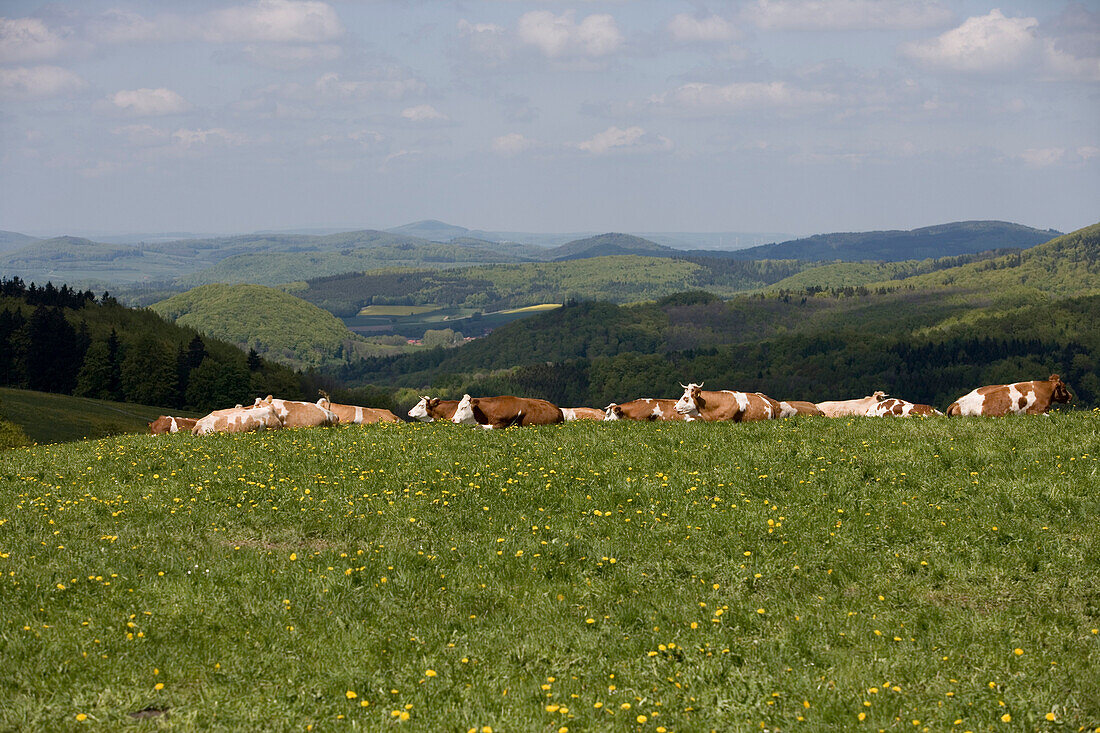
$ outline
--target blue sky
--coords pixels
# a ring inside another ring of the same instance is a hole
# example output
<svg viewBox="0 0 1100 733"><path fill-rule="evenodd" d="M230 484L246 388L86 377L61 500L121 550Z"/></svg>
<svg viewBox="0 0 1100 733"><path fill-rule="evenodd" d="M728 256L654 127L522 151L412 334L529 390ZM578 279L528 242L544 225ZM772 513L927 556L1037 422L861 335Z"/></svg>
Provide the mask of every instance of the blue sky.
<svg viewBox="0 0 1100 733"><path fill-rule="evenodd" d="M30 2L5 0L0 10L0 229L44 234L161 231L230 232L303 227L389 227L430 217L473 228L527 231L770 231L795 233L916 227L964 219L1000 219L1067 231L1100 221L1100 2L877 0L647 0L530 2L519 0L247 0Z"/></svg>

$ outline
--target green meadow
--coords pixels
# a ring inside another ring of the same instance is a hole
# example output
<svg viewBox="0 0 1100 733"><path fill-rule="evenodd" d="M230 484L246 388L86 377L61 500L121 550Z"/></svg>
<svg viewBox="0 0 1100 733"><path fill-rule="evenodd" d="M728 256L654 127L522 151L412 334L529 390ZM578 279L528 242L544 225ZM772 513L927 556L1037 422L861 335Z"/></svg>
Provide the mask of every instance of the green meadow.
<svg viewBox="0 0 1100 733"><path fill-rule="evenodd" d="M401 424L198 437L134 435L0 451L0 730L95 729L525 731L822 731L1075 731L1100 725L1100 412L1077 411L1010 419L838 420L803 418L755 424L582 424L488 432L446 424Z"/></svg>

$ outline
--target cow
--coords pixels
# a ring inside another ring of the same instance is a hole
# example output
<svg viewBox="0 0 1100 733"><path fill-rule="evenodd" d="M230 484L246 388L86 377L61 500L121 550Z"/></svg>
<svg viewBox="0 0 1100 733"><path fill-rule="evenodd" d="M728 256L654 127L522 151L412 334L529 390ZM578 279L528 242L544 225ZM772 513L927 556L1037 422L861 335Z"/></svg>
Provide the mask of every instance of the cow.
<svg viewBox="0 0 1100 733"><path fill-rule="evenodd" d="M717 391L702 391L702 383L683 385L685 392L674 406L677 413L706 421L730 421L737 422L775 419L779 417L781 409L779 402L761 393L747 393L729 390Z"/></svg>
<svg viewBox="0 0 1100 733"><path fill-rule="evenodd" d="M308 402L286 400L273 398L271 394L264 398L256 398L254 407L271 406L284 427L306 427L329 426L337 424L340 420L335 413L316 404Z"/></svg>
<svg viewBox="0 0 1100 733"><path fill-rule="evenodd" d="M1054 403L1069 403L1073 398L1067 386L1057 374L1051 374L1048 380L1038 380L1002 385L995 385L980 387L959 398L948 407L946 414L950 416L1004 416L1010 414L1046 414Z"/></svg>
<svg viewBox="0 0 1100 733"><path fill-rule="evenodd" d="M565 421L590 420L603 420L605 417L605 411L594 408L581 407L577 408L560 408Z"/></svg>
<svg viewBox="0 0 1100 733"><path fill-rule="evenodd" d="M898 398L888 398L871 406L865 414L869 417L881 417L896 416L900 417L919 416L942 416L943 414L930 405L909 402Z"/></svg>
<svg viewBox="0 0 1100 733"><path fill-rule="evenodd" d="M238 407L214 411L196 421L195 425L192 429L192 435L204 435L216 432L238 433L269 429L278 429L284 426L271 404L265 404L261 406L249 407Z"/></svg>
<svg viewBox="0 0 1100 733"><path fill-rule="evenodd" d="M197 419L161 415L152 422L148 423L151 434L156 435L167 433L173 433L181 431L191 431L197 422Z"/></svg>
<svg viewBox="0 0 1100 733"><path fill-rule="evenodd" d="M451 420L456 424L479 425L486 429L502 429L514 425L524 426L560 423L564 421L562 410L546 400L508 396L503 396L484 398L473 398L466 393L459 403Z"/></svg>
<svg viewBox="0 0 1100 733"><path fill-rule="evenodd" d="M422 395L420 400L408 413L409 417L422 422L432 422L436 420L450 421L459 403L459 400L443 400Z"/></svg>
<svg viewBox="0 0 1100 733"><path fill-rule="evenodd" d="M887 397L886 393L880 390L867 397L840 401L828 401L816 403L816 407L827 417L866 416L870 409Z"/></svg>
<svg viewBox="0 0 1100 733"><path fill-rule="evenodd" d="M805 401L779 401L780 411L779 417L782 418L792 417L798 415L823 416L824 414L814 403Z"/></svg>
<svg viewBox="0 0 1100 733"><path fill-rule="evenodd" d="M694 417L678 413L675 409L676 401L669 399L642 398L633 400L622 404L612 403L605 408L603 420L610 421L625 419L643 421L693 421Z"/></svg>
<svg viewBox="0 0 1100 733"><path fill-rule="evenodd" d="M402 422L399 418L390 411L382 408L373 408L332 403L327 396L319 399L316 404L320 408L333 412L338 418L340 424L372 424L380 422Z"/></svg>

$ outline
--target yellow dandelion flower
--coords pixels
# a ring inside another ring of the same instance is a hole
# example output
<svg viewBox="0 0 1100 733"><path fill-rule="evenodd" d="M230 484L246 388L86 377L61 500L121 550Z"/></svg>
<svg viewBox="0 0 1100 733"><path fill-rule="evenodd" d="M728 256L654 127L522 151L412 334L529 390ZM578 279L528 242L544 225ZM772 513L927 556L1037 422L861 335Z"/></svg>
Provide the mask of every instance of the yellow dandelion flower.
<svg viewBox="0 0 1100 733"><path fill-rule="evenodd" d="M640 724L644 724L648 719L646 715L639 715L636 717L636 721Z"/></svg>
<svg viewBox="0 0 1100 733"><path fill-rule="evenodd" d="M1015 648L1013 653L1017 656L1021 656L1024 652L1022 648Z"/></svg>
<svg viewBox="0 0 1100 733"><path fill-rule="evenodd" d="M1000 717L1001 721L1007 723L1011 721L1011 715L1007 713L1006 713Z"/></svg>
<svg viewBox="0 0 1100 733"><path fill-rule="evenodd" d="M433 669L429 669L424 673L428 677L435 677L437 676L437 672Z"/></svg>
<svg viewBox="0 0 1100 733"><path fill-rule="evenodd" d="M163 690L164 688L164 684L159 682L154 685L154 689L158 691Z"/></svg>
<svg viewBox="0 0 1100 733"><path fill-rule="evenodd" d="M345 694L347 699L353 699L357 698L357 693L351 690L347 690Z"/></svg>
<svg viewBox="0 0 1100 733"><path fill-rule="evenodd" d="M75 716L77 721L82 722L86 720L87 720L88 716L83 713L79 713Z"/></svg>

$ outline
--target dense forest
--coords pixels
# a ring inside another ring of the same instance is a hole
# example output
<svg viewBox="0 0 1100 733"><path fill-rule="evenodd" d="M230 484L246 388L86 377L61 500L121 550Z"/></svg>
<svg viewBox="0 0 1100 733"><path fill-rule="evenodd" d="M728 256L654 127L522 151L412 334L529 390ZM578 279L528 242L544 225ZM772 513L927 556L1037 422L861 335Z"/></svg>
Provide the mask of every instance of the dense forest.
<svg viewBox="0 0 1100 733"><path fill-rule="evenodd" d="M57 289L51 282L42 287L15 279L0 279L0 385L102 399L198 410L214 409L252 400L257 395L272 393L295 397L303 391L299 375L282 366L266 361L253 352L246 354L230 344L202 337L193 330L168 324L151 311L122 307L106 292L97 298L91 291L75 291L64 285Z"/></svg>

